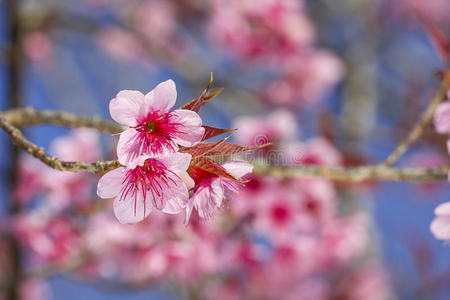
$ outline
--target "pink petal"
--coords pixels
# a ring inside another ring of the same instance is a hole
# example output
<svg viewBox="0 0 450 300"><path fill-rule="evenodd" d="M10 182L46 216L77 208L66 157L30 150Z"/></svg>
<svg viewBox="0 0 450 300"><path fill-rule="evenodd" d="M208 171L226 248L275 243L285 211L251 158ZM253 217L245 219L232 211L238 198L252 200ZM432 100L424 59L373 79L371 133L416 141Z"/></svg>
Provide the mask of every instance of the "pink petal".
<svg viewBox="0 0 450 300"><path fill-rule="evenodd" d="M181 212L181 209L175 212L175 209L178 209L179 206L184 207L188 201L188 191L186 186L181 179L181 178L173 174L169 175L169 180L167 180L167 185L163 181L159 181L159 185L163 187L162 194L160 197L151 193L147 193L147 198L149 198L155 208L162 210L164 212L172 213L176 213ZM170 202L169 206L166 208L168 202Z"/></svg>
<svg viewBox="0 0 450 300"><path fill-rule="evenodd" d="M445 101L438 106L435 112L434 119L433 118L435 128L437 132L442 134L449 133L450 133L450 101Z"/></svg>
<svg viewBox="0 0 450 300"><path fill-rule="evenodd" d="M136 202L134 197L129 197L123 200L119 200L121 197L115 197L113 205L114 213L119 222L123 224L132 223L137 223L145 219L150 213L152 209L151 202L146 199L144 211L144 201L142 193L138 190Z"/></svg>
<svg viewBox="0 0 450 300"><path fill-rule="evenodd" d="M102 198L112 198L116 196L120 193L122 187L122 183L125 176L126 168L122 167L110 171L103 175L99 180L97 187L97 195Z"/></svg>
<svg viewBox="0 0 450 300"><path fill-rule="evenodd" d="M435 211L434 212L436 216L446 216L450 217L450 202L445 202L436 207Z"/></svg>
<svg viewBox="0 0 450 300"><path fill-rule="evenodd" d="M202 140L205 131L202 125L202 121L199 115L195 112L189 110L179 109L173 111L174 115L171 121L179 123L183 125L180 129L183 133L178 135L176 140L179 145L187 147L190 147L198 143Z"/></svg>
<svg viewBox="0 0 450 300"><path fill-rule="evenodd" d="M145 95L145 100L146 112L158 111L158 110L162 113L167 113L175 104L177 96L176 86L173 80L168 80L159 84L151 91Z"/></svg>
<svg viewBox="0 0 450 300"><path fill-rule="evenodd" d="M221 206L224 194L220 178L215 178L206 185L200 188L195 192L194 196L195 206L197 209L199 216L203 218L208 219L212 218L219 207Z"/></svg>
<svg viewBox="0 0 450 300"><path fill-rule="evenodd" d="M165 200L165 206L162 212L170 214L176 214L182 212L186 205L188 201L188 191L186 186L181 179L181 178L173 176L172 178L175 182L167 189L170 189L171 193L166 193L167 197Z"/></svg>
<svg viewBox="0 0 450 300"><path fill-rule="evenodd" d="M119 162L124 165L133 170L143 160L139 160L139 158L143 152L143 143L138 143L139 133L133 128L131 128L126 130L120 134L119 141L117 147L117 154Z"/></svg>
<svg viewBox="0 0 450 300"><path fill-rule="evenodd" d="M194 205L194 196L190 198L186 206L186 215L184 225L187 226L189 222L190 216L191 216Z"/></svg>
<svg viewBox="0 0 450 300"><path fill-rule="evenodd" d="M127 90L119 92L115 98L111 100L109 105L111 117L117 122L124 125L130 126L136 126L137 124L136 118L137 120L141 115L142 108L144 104L144 96L141 92L137 91Z"/></svg>
<svg viewBox="0 0 450 300"><path fill-rule="evenodd" d="M159 159L168 169L178 175L179 174L186 171L189 166L192 157L191 155L187 153L182 153L176 152L166 156L161 156Z"/></svg>
<svg viewBox="0 0 450 300"><path fill-rule="evenodd" d="M450 218L448 217L436 217L432 222L430 226L430 230L434 236L438 239L445 240L449 240L450 238Z"/></svg>
<svg viewBox="0 0 450 300"><path fill-rule="evenodd" d="M191 178L187 172L182 172L180 175L181 178L185 184L188 189L189 190L193 189L195 185L195 183L193 179Z"/></svg>
<svg viewBox="0 0 450 300"><path fill-rule="evenodd" d="M239 160L233 160L227 162L222 165L232 176L239 179L253 171L253 166L249 163L245 161Z"/></svg>

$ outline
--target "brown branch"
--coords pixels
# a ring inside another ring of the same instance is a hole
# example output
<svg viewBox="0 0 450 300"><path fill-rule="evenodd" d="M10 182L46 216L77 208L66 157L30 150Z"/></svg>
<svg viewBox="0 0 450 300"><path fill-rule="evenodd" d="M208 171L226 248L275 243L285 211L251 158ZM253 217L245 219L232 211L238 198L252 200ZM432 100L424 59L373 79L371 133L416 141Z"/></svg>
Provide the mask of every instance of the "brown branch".
<svg viewBox="0 0 450 300"><path fill-rule="evenodd" d="M79 161L62 161L55 157L47 154L43 148L38 146L26 139L20 130L6 121L4 117L0 116L0 128L4 130L10 137L15 145L41 161L48 166L52 168L60 171L83 172L89 172L96 173L114 169L121 166L119 162L115 160L111 161L99 161L90 163Z"/></svg>
<svg viewBox="0 0 450 300"><path fill-rule="evenodd" d="M10 125L18 127L25 126L31 126L43 124L48 124L73 128L87 127L95 129L101 132L114 134L123 131L125 128L114 122L105 120L97 117L84 117L62 111L38 110L28 107L24 108L20 108L2 112L0 112L0 117L3 117Z"/></svg>
<svg viewBox="0 0 450 300"><path fill-rule="evenodd" d="M446 99L446 94L450 87L450 71L447 71L443 79L440 87L438 93L434 96L426 110L423 113L418 121L411 130L408 134L397 146L394 150L382 164L386 166L390 166L394 164L407 150L424 132L425 128L428 126L432 119L436 109L438 105Z"/></svg>
<svg viewBox="0 0 450 300"><path fill-rule="evenodd" d="M254 172L258 174L269 175L282 178L303 177L319 177L331 180L353 182L359 182L369 180L403 181L420 182L430 182L447 180L447 176L449 171L449 166L445 166L432 168L420 168L416 167L396 168L380 165L368 165L356 167L333 167L304 165L287 167L273 166L256 166Z"/></svg>
<svg viewBox="0 0 450 300"><path fill-rule="evenodd" d="M43 148L37 146L25 138L20 130L8 121L10 120L17 125L34 125L47 123L70 127L90 127L105 132L116 132L124 129L112 122L96 118L87 118L63 112L42 111L26 108L0 113L0 126L11 138L14 144L41 161L51 168L62 171L98 173L114 169L121 166L117 160L107 161L101 161L89 163L80 161L62 161L55 157L48 155ZM319 177L338 181L359 182L367 180L379 180L425 182L446 180L449 170L448 166L433 168L394 168L384 165L369 165L349 168L343 167L310 166L306 165L292 166L269 166L261 164L256 164L255 173L265 175L270 175L284 178L295 177Z"/></svg>

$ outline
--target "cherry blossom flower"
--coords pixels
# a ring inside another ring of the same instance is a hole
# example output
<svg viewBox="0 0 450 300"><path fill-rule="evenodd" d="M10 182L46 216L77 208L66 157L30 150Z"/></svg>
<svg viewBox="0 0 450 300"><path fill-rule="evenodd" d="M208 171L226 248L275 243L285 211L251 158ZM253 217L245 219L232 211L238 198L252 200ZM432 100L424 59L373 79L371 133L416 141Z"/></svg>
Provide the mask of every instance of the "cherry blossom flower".
<svg viewBox="0 0 450 300"><path fill-rule="evenodd" d="M258 0L242 1L236 0L228 1L218 0L213 2L213 8L210 20L208 24L208 31L213 41L220 46L232 51L240 57L246 59L259 59L272 56L279 57L295 52L298 48L302 48L311 43L314 39L315 32L309 19L304 12L303 6L300 1L282 0Z"/></svg>
<svg viewBox="0 0 450 300"><path fill-rule="evenodd" d="M203 169L199 169L191 166L188 171L189 174L195 182L195 186L193 190L193 194L190 198L186 208L186 219L185 223L187 224L191 215L194 206L201 218L210 219L214 216L216 212L222 205L224 197L231 196L231 194L238 193L243 185L242 183L223 176L219 176ZM238 179L242 178L253 171L253 166L247 162L243 161L235 160L233 161L229 161L222 165L222 166L229 174Z"/></svg>
<svg viewBox="0 0 450 300"><path fill-rule="evenodd" d="M434 212L436 216L434 220L431 223L430 228L431 232L437 239L444 240L450 240L450 202L445 202L436 207Z"/></svg>
<svg viewBox="0 0 450 300"><path fill-rule="evenodd" d="M281 109L273 112L266 116L248 116L236 118L233 125L235 128L239 128L235 135L237 142L250 146L256 146L271 142L275 143L294 138L298 134L298 130L295 117L293 113L286 110L282 110Z"/></svg>
<svg viewBox="0 0 450 300"><path fill-rule="evenodd" d="M129 32L118 27L113 26L109 26L101 29L96 35L97 42L100 48L108 55L114 59L120 62L127 63L134 62L142 59L145 55L145 48L143 44L135 37Z"/></svg>
<svg viewBox="0 0 450 300"><path fill-rule="evenodd" d="M435 112L433 122L434 120L434 125L437 132L441 134L450 134L450 101L445 101L438 106ZM450 99L450 89L447 94L448 99Z"/></svg>
<svg viewBox="0 0 450 300"><path fill-rule="evenodd" d="M178 151L178 145L190 147L200 142L204 134L204 129L202 126L202 121L198 114L189 110L180 109L169 111L175 103L177 95L175 83L171 80L168 80L159 84L151 91L144 96L141 92L126 90L119 92L116 98L112 99L110 103L110 112L113 119L119 123L131 127L121 133L117 148L117 154L120 163L132 169L138 165L139 157L143 155L147 155L153 157L160 155L165 155Z"/></svg>
<svg viewBox="0 0 450 300"><path fill-rule="evenodd" d="M166 213L177 213L181 212L188 198L188 191L186 186L179 175L188 168L191 156L185 153L174 153L167 156L162 156L156 159L148 156L141 156L136 168L121 167L108 172L99 180L97 188L97 194L102 198L114 198L114 212L116 216L121 223L136 223L141 221L148 216L153 207Z"/></svg>
<svg viewBox="0 0 450 300"><path fill-rule="evenodd" d="M30 60L32 62L36 64L43 63L47 61L51 56L53 52L53 48L52 43L49 37L45 32L39 31L34 31L27 34L24 38L23 43L24 47L24 51L27 56Z"/></svg>

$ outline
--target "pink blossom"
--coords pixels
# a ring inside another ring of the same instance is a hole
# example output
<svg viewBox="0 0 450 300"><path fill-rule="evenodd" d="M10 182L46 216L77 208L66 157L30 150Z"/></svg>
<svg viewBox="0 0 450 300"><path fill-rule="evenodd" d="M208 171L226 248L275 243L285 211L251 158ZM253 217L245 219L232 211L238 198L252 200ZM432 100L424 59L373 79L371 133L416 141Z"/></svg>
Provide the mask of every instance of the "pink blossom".
<svg viewBox="0 0 450 300"><path fill-rule="evenodd" d="M147 156L141 156L138 163L140 165L133 169L126 167L121 167L108 172L99 180L97 188L97 194L102 198L114 198L114 212L116 216L121 223L136 223L141 221L148 216L153 207L166 213L180 213L188 198L188 190L179 175L188 168L191 156L185 153L174 153L167 156L157 158L151 158Z"/></svg>
<svg viewBox="0 0 450 300"><path fill-rule="evenodd" d="M41 190L42 184L42 170L43 166L41 162L29 156L21 156L19 159L19 171L18 182L15 188L15 195L18 201L19 201L23 204L31 200L31 198L38 194Z"/></svg>
<svg viewBox="0 0 450 300"><path fill-rule="evenodd" d="M450 101L445 101L438 106L435 112L433 122L434 120L434 125L437 132L441 134L450 134ZM447 92L447 96L450 100L450 89L448 93Z"/></svg>
<svg viewBox="0 0 450 300"><path fill-rule="evenodd" d="M219 176L201 169L191 167L188 171L189 174L195 182L195 186L193 192L186 207L186 219L185 223L187 224L191 215L194 206L201 218L209 219L213 217L222 204L224 197L228 198L234 193L238 193L242 187L242 183L223 176ZM234 161L229 161L222 165L225 170L231 175L237 179L241 179L246 175L252 172L253 166L247 162L236 160Z"/></svg>
<svg viewBox="0 0 450 300"><path fill-rule="evenodd" d="M51 203L57 207L62 208L75 204L80 205L85 205L91 200L92 186L94 178L91 174L76 173L70 172L62 172L45 167L39 171L41 181L47 197ZM86 128L80 128L72 131L70 135L56 138L52 143L50 149L51 153L63 160L74 161L78 160L92 162L100 159L100 149L99 134L95 130Z"/></svg>
<svg viewBox="0 0 450 300"><path fill-rule="evenodd" d="M27 56L31 62L36 63L42 63L48 60L52 54L53 50L52 43L49 37L46 33L39 31L34 31L27 34L24 38L23 43L24 51Z"/></svg>
<svg viewBox="0 0 450 300"><path fill-rule="evenodd" d="M265 100L275 105L292 106L298 106L307 103L314 103L321 99L325 94L329 90L341 79L344 73L344 67L338 58L330 52L323 50L318 51L310 51L290 56L284 58L280 66L281 70L279 78L265 87L264 94Z"/></svg>
<svg viewBox="0 0 450 300"><path fill-rule="evenodd" d="M213 8L208 27L208 32L215 43L224 48L233 52L243 59L258 59L268 57L280 57L290 54L311 43L314 39L314 30L309 20L305 14L302 6L299 1L283 0L259 0L241 1L237 0L227 1L219 0L213 2Z"/></svg>
<svg viewBox="0 0 450 300"><path fill-rule="evenodd" d="M376 300L393 299L388 276L380 263L373 261L369 261L360 266L356 271L349 279L346 286L346 299L353 300Z"/></svg>
<svg viewBox="0 0 450 300"><path fill-rule="evenodd" d="M437 239L444 240L450 240L450 202L446 202L441 204L436 208L434 212L436 216L434 220L431 223L430 228L431 232Z"/></svg>
<svg viewBox="0 0 450 300"><path fill-rule="evenodd" d="M189 147L201 141L204 134L204 130L201 119L198 114L190 110L178 109L173 111L169 111L175 103L177 95L175 84L171 79L157 85L154 89L144 96L141 92L126 90L119 92L116 98L112 99L110 103L110 112L113 119L119 123L131 127L120 134L117 150L119 162L133 170L138 164L139 157L143 155L149 155L149 157L154 157L159 155L172 153L178 151L178 145Z"/></svg>
<svg viewBox="0 0 450 300"><path fill-rule="evenodd" d="M13 222L13 230L16 235L25 246L33 252L37 258L46 261L62 261L74 257L78 252L80 248L80 237L77 228L69 221L60 217L50 217L39 214L30 214L17 217Z"/></svg>
<svg viewBox="0 0 450 300"><path fill-rule="evenodd" d="M145 57L145 49L141 42L130 33L118 27L111 26L103 28L97 33L96 37L99 47L107 54L118 61L126 63L137 61Z"/></svg>
<svg viewBox="0 0 450 300"><path fill-rule="evenodd" d="M233 125L235 128L239 128L235 135L237 142L250 146L256 146L271 142L275 143L294 138L298 131L297 123L294 114L286 110L282 110L280 109L273 112L266 116L256 116L248 117L248 116L236 118Z"/></svg>
<svg viewBox="0 0 450 300"><path fill-rule="evenodd" d="M176 12L175 7L172 2L159 0L149 0L139 5L133 15L135 28L144 36L148 38L151 43L164 44L168 43L168 42L175 31Z"/></svg>
<svg viewBox="0 0 450 300"><path fill-rule="evenodd" d="M335 166L340 164L342 159L341 155L338 151L330 142L325 139L321 137L316 137L303 142L293 142L287 143L282 146L283 152L287 155L281 158L286 160L279 163L288 164L299 164L322 165Z"/></svg>

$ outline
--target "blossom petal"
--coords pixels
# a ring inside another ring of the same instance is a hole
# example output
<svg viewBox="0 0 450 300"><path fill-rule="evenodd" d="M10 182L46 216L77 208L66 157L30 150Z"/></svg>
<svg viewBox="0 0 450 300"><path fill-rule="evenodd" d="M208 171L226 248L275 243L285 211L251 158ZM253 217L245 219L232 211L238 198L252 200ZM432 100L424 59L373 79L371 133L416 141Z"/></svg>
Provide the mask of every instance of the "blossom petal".
<svg viewBox="0 0 450 300"><path fill-rule="evenodd" d="M120 193L122 187L122 183L125 175L126 169L122 167L115 169L110 171L103 175L99 180L97 187L97 195L102 198L112 198L116 196Z"/></svg>
<svg viewBox="0 0 450 300"><path fill-rule="evenodd" d="M450 217L450 202L445 202L436 207L434 212L436 216L446 216Z"/></svg>
<svg viewBox="0 0 450 300"><path fill-rule="evenodd" d="M137 223L145 219L150 213L152 209L151 203L147 199L144 206L144 201L142 192L138 191L136 195L136 198L132 197L127 197L126 199L120 200L120 197L116 197L114 200L113 207L115 215L119 222L123 224L132 223Z"/></svg>
<svg viewBox="0 0 450 300"><path fill-rule="evenodd" d="M450 101L446 101L438 105L435 112L433 121L434 123L435 128L437 132L443 134L450 133Z"/></svg>
<svg viewBox="0 0 450 300"><path fill-rule="evenodd" d="M168 80L159 84L151 91L145 95L145 108L146 112L159 111L162 113L167 113L175 104L177 96L176 86L173 80Z"/></svg>
<svg viewBox="0 0 450 300"><path fill-rule="evenodd" d="M199 216L203 218L208 219L212 218L217 210L222 204L224 193L221 183L221 179L217 177L208 182L205 186L200 187L195 193L193 197L194 197L195 206L197 209Z"/></svg>
<svg viewBox="0 0 450 300"><path fill-rule="evenodd" d="M143 147L143 143L139 143L139 133L133 128L131 128L126 130L120 134L119 141L117 147L117 154L119 162L124 165L131 169L133 169L141 162L143 161L138 158L143 154L144 149Z"/></svg>
<svg viewBox="0 0 450 300"><path fill-rule="evenodd" d="M186 213L184 225L187 226L189 222L192 211L194 206L194 202L195 200L194 196L190 198L186 206Z"/></svg>
<svg viewBox="0 0 450 300"><path fill-rule="evenodd" d="M182 153L176 152L167 156L163 156L158 159L171 171L178 175L186 171L189 166L192 157L191 155L187 153Z"/></svg>
<svg viewBox="0 0 450 300"><path fill-rule="evenodd" d="M186 186L181 179L181 178L174 174L171 174L166 172L167 178L163 179L156 179L155 185L162 188L156 193L147 192L147 197L152 203L154 207L164 212L173 213L177 213L182 211L178 206L184 207L188 201L188 191ZM167 205L168 201L170 204Z"/></svg>
<svg viewBox="0 0 450 300"><path fill-rule="evenodd" d="M448 217L436 217L432 222L430 226L430 230L434 236L438 239L443 240L449 240L450 238L450 218Z"/></svg>
<svg viewBox="0 0 450 300"><path fill-rule="evenodd" d="M165 206L162 210L162 212L170 214L176 214L182 212L188 202L189 197L188 196L188 190L186 186L180 177L171 176L174 181L169 188L171 193L166 193L167 197L164 202L165 202Z"/></svg>
<svg viewBox="0 0 450 300"><path fill-rule="evenodd" d="M182 124L180 128L181 134L178 135L176 139L177 144L182 146L189 147L193 146L201 141L206 130L202 126L202 121L199 115L195 112L189 110L179 109L174 111L174 115L172 118L173 122L176 122Z"/></svg>
<svg viewBox="0 0 450 300"><path fill-rule="evenodd" d="M241 160L233 160L227 162L222 165L228 172L230 174L234 177L239 179L253 171L253 166L249 163L245 161Z"/></svg>
<svg viewBox="0 0 450 300"><path fill-rule="evenodd" d="M141 111L144 104L144 96L140 91L127 90L123 91L119 92L115 98L111 100L109 105L111 117L118 123L132 127L137 125L137 120L141 115Z"/></svg>

